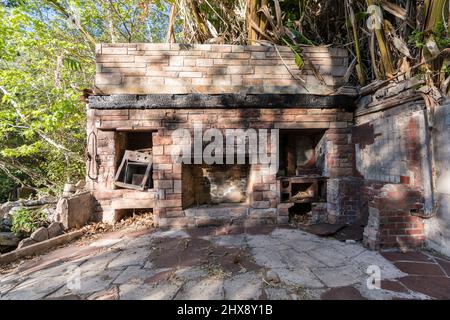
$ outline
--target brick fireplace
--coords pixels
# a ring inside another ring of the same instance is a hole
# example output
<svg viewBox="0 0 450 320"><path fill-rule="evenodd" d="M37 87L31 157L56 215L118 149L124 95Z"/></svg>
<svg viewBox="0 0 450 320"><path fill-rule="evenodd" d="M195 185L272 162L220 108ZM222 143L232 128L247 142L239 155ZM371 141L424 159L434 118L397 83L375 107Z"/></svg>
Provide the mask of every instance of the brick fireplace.
<svg viewBox="0 0 450 320"><path fill-rule="evenodd" d="M95 94L89 97L87 129L89 137L88 185L96 200L96 220L115 222L134 210L153 210L158 227L190 227L233 223L239 225L286 224L295 210L310 210L317 221L336 223L350 223L358 219L361 203L360 192L362 181L355 169L355 149L352 141L353 99L342 90L335 92L343 83L348 64L346 50L326 47L304 47L304 58L316 66L317 77L308 63L300 71L289 48L267 46L198 45L162 44L103 44L97 46L97 69ZM175 163L172 150L177 147L173 132L182 129L193 132L195 123L201 123L203 135L210 129L217 129L225 135L228 130L277 130L278 138L275 144L270 138L267 146L268 154L276 154L280 165L274 173L267 164L251 163L246 150L243 155L244 163Z"/></svg>

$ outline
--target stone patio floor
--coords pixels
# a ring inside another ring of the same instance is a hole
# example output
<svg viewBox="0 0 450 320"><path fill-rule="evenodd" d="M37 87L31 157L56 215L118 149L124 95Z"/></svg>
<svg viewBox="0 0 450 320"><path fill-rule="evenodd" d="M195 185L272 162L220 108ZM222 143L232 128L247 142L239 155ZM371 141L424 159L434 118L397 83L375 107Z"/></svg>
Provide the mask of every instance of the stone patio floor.
<svg viewBox="0 0 450 320"><path fill-rule="evenodd" d="M224 228L203 228L192 230L147 230L131 232L118 231L105 234L99 239L87 244L75 243L24 262L8 273L0 275L0 299L296 299L450 299L450 261L435 256L428 252L398 253L394 252L380 253L368 250L359 244L349 244L329 238L321 238L297 229L281 228L264 228L240 230L231 230ZM369 289L367 283L369 276L368 267L381 270L381 289Z"/></svg>

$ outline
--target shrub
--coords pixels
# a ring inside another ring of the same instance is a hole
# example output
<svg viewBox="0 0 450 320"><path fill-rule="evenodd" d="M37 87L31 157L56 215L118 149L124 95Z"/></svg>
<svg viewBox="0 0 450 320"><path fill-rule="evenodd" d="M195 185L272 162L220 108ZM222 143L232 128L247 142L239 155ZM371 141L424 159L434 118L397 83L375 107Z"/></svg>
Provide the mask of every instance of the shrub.
<svg viewBox="0 0 450 320"><path fill-rule="evenodd" d="M11 230L16 234L28 235L35 231L38 228L46 224L47 222L47 216L44 211L40 210L30 210L25 208L21 208L15 212L12 216L12 226Z"/></svg>

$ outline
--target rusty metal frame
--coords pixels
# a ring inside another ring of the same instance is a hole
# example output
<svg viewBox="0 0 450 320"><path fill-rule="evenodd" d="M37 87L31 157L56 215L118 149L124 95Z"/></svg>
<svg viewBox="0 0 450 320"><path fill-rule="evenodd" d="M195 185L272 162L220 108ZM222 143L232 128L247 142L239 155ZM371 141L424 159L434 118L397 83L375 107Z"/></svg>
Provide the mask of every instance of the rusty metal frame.
<svg viewBox="0 0 450 320"><path fill-rule="evenodd" d="M126 150L123 157L120 165L118 169L114 178L114 184L119 187L132 189L137 190L145 190L147 182L148 181L153 162L151 153L148 153L149 150L144 150L147 152L142 152L136 151ZM142 164L148 164L144 176L143 181L138 185L123 182L119 181L120 175L123 169L126 168L129 162L137 163Z"/></svg>

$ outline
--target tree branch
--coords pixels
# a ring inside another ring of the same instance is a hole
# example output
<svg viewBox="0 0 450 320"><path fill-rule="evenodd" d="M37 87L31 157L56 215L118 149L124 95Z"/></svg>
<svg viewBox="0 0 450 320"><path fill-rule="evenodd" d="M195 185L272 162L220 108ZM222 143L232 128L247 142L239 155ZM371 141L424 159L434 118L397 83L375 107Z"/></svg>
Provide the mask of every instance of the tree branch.
<svg viewBox="0 0 450 320"><path fill-rule="evenodd" d="M85 161L79 155L66 148L66 147L56 142L46 135L42 130L36 129L36 133L46 142L60 151L64 154L71 157L71 158L83 163ZM29 127L29 124L25 116L22 114L18 105L13 99L10 99L10 102L14 109L17 115L21 118L22 122L28 125ZM2 86L0 86L0 91L6 96L10 96L9 92Z"/></svg>

